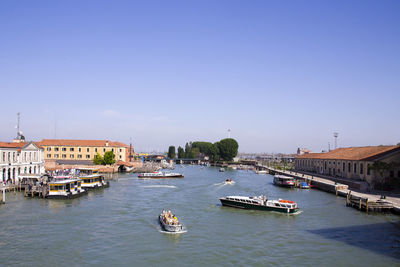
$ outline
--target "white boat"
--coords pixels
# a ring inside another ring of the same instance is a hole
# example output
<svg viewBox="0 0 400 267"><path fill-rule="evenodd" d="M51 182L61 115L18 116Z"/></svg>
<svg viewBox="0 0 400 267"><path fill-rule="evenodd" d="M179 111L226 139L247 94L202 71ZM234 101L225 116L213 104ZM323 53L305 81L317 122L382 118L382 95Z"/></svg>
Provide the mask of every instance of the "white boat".
<svg viewBox="0 0 400 267"><path fill-rule="evenodd" d="M81 185L81 180L79 179L61 179L58 177L60 179L55 179L51 181L48 183L49 187L49 191L47 196L45 197L50 198L60 198L65 199L74 198L82 195L83 194L87 193L87 191L82 188Z"/></svg>
<svg viewBox="0 0 400 267"><path fill-rule="evenodd" d="M275 175L274 178L273 183L278 186L285 187L294 187L295 185L294 178L288 176L280 175Z"/></svg>
<svg viewBox="0 0 400 267"><path fill-rule="evenodd" d="M224 206L246 209L250 209L268 211L275 211L285 213L294 213L298 211L298 207L296 202L288 200L281 199L275 200L269 200L264 196L246 197L248 196L229 196L220 198L221 204Z"/></svg>
<svg viewBox="0 0 400 267"><path fill-rule="evenodd" d="M100 188L109 187L109 182L105 181L105 180L104 176L98 173L98 169L90 168L79 168L81 169L77 169L76 174L77 172L77 178L81 179L83 188L88 190L89 189L93 189Z"/></svg>
<svg viewBox="0 0 400 267"><path fill-rule="evenodd" d="M225 182L225 184L234 184L235 182L231 179L226 179Z"/></svg>
<svg viewBox="0 0 400 267"><path fill-rule="evenodd" d="M158 171L160 172L144 173L140 173L138 176L138 178L150 178L154 179L169 178L184 178L184 175L179 173L174 173L164 172Z"/></svg>
<svg viewBox="0 0 400 267"><path fill-rule="evenodd" d="M224 169L223 167L219 169L219 172L225 172L225 167Z"/></svg>
<svg viewBox="0 0 400 267"><path fill-rule="evenodd" d="M170 211L167 211L163 210L159 216L159 222L161 226L165 231L172 232L179 232L183 230L183 226L182 225L178 220L176 216Z"/></svg>

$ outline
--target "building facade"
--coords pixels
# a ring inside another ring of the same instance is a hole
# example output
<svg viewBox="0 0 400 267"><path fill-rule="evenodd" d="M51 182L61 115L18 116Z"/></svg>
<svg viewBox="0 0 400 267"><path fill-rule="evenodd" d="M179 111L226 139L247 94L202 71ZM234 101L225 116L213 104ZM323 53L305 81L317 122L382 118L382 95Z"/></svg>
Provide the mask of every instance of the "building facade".
<svg viewBox="0 0 400 267"><path fill-rule="evenodd" d="M127 145L120 142L114 142L107 140L79 140L57 139L44 139L38 143L44 150L44 156L45 160L53 160L58 161L58 160L81 161L92 161L98 152L102 156L104 156L104 152L111 151L115 154L115 161L129 161L129 153L134 153L129 151L130 147Z"/></svg>
<svg viewBox="0 0 400 267"><path fill-rule="evenodd" d="M37 174L41 175L45 172L44 165L44 152L43 148L32 142L15 142L11 143L7 142L0 142L0 181L7 182L18 183L20 175L27 174Z"/></svg>
<svg viewBox="0 0 400 267"><path fill-rule="evenodd" d="M341 148L325 153L310 153L297 156L295 160L295 169L299 171L303 171L325 175L365 181L373 186L378 183L382 182L382 179L388 179L398 183L400 180L400 146L371 146L367 147L359 147ZM372 169L374 163L379 161L385 163L391 167L380 171Z"/></svg>

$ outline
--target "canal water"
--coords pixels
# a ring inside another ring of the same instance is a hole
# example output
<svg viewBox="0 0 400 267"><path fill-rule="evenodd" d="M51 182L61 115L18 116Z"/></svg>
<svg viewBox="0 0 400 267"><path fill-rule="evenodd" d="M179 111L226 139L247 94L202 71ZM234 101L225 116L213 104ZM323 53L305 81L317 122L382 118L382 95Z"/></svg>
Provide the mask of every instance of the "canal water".
<svg viewBox="0 0 400 267"><path fill-rule="evenodd" d="M111 182L110 188L90 192L81 198L70 200L53 200L24 198L23 193L7 194L7 205L0 205L0 266L80 266L85 265L108 266L246 266L400 266L400 221L398 216L387 214L367 214L345 206L345 199L317 190L286 189L272 186L272 176L255 174L249 171L228 170L222 173L215 167L179 166L174 171L184 173L185 179L155 180L140 180L133 174L121 174L119 179ZM298 216L259 211L243 210L220 206L219 197L230 195L244 195L251 196L265 194L270 198L281 198L295 200L303 211ZM162 209L171 209L185 226L188 232L181 234L166 234L161 231L157 218ZM237 183L228 186L223 183L228 177Z"/></svg>

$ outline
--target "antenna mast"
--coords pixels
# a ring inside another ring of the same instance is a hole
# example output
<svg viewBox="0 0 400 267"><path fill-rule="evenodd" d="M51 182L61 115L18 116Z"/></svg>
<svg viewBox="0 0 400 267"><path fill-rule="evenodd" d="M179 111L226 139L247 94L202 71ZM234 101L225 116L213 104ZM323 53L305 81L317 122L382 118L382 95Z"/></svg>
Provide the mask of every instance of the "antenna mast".
<svg viewBox="0 0 400 267"><path fill-rule="evenodd" d="M337 138L339 134L338 132L334 132L333 134L335 139L335 149L337 149Z"/></svg>

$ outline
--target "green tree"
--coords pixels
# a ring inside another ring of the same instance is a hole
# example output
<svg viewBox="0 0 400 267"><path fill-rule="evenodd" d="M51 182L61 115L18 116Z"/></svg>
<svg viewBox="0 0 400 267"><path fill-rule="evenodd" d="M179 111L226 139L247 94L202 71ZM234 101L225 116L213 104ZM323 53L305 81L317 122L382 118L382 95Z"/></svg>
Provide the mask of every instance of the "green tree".
<svg viewBox="0 0 400 267"><path fill-rule="evenodd" d="M98 153L97 153L94 158L93 161L94 164L97 165L103 165L103 161L104 161L103 157Z"/></svg>
<svg viewBox="0 0 400 267"><path fill-rule="evenodd" d="M236 140L231 138L227 138L221 140L218 145L220 151L220 155L223 159L228 161L232 161L235 156L237 155L239 146Z"/></svg>
<svg viewBox="0 0 400 267"><path fill-rule="evenodd" d="M188 143L186 143L185 146L185 158L190 158L191 154L192 147L192 143L190 142Z"/></svg>
<svg viewBox="0 0 400 267"><path fill-rule="evenodd" d="M176 155L176 151L175 146L170 146L168 152L168 157L172 159L174 159Z"/></svg>
<svg viewBox="0 0 400 267"><path fill-rule="evenodd" d="M184 158L185 157L185 153L183 148L180 146L178 148L178 158Z"/></svg>
<svg viewBox="0 0 400 267"><path fill-rule="evenodd" d="M115 153L114 155L113 151L107 151L106 153L105 151L103 165L110 165L115 163Z"/></svg>
<svg viewBox="0 0 400 267"><path fill-rule="evenodd" d="M213 144L210 147L210 156L209 154L210 160L214 161L218 161L220 158L219 143L220 142L217 142Z"/></svg>

